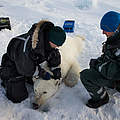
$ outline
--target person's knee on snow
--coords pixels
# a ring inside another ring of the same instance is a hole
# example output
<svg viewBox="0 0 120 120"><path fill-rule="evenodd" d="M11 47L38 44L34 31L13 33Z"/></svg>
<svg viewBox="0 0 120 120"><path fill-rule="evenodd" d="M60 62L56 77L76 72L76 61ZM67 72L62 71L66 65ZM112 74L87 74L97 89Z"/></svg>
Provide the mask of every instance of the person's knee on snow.
<svg viewBox="0 0 120 120"><path fill-rule="evenodd" d="M7 83L6 88L6 94L7 98L11 100L12 102L17 103L18 103L24 100L28 97L28 93L27 89L25 85L25 77L23 76L18 76L16 77L10 78Z"/></svg>
<svg viewBox="0 0 120 120"><path fill-rule="evenodd" d="M89 69L86 69L80 72L80 78L82 83L85 84L88 82L86 78L86 77L88 70Z"/></svg>

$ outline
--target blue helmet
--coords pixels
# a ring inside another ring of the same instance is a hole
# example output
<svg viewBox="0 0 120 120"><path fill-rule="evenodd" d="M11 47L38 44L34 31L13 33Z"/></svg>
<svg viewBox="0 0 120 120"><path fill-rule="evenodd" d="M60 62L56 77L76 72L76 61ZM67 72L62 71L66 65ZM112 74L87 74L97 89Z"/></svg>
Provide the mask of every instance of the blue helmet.
<svg viewBox="0 0 120 120"><path fill-rule="evenodd" d="M110 11L106 13L102 18L100 24L101 29L107 32L115 32L118 27L120 23L120 13L112 11Z"/></svg>

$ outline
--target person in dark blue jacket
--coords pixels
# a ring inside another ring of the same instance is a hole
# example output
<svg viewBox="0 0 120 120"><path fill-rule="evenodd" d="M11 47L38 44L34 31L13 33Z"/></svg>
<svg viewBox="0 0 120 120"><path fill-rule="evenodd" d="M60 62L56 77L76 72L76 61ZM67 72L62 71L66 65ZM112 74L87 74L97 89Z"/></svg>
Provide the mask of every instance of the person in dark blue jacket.
<svg viewBox="0 0 120 120"><path fill-rule="evenodd" d="M39 74L40 77L46 80L48 80L52 77L55 79L60 79L61 75L61 69L59 65L61 64L61 56L57 47L62 46L65 41L66 37L66 35L64 31L61 27L57 26L54 26L53 22L42 20L41 21L33 25L30 30L26 33L19 36L13 38L8 45L7 50L7 52L3 55L1 63L1 69L0 76L2 81L2 85L5 87L6 93L7 98L16 103L20 102L28 97L28 92L25 85L25 82L32 83L32 77L36 71L36 67L38 68ZM53 73L53 76L52 76L42 68L41 68L40 64L44 62L45 61L47 61L49 67Z"/></svg>

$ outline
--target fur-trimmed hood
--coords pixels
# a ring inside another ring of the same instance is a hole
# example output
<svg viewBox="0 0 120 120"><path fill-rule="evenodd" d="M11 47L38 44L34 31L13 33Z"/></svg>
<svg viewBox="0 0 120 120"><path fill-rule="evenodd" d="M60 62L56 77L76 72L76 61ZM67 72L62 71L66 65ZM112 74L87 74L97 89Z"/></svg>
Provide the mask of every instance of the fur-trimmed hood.
<svg viewBox="0 0 120 120"><path fill-rule="evenodd" d="M34 50L37 46L38 42L42 41L38 38L40 38L39 36L39 34L40 36L44 29L48 30L46 29L51 29L49 28L54 26L55 25L51 22L46 20L42 20L36 24L36 27L33 33L32 38L32 47Z"/></svg>

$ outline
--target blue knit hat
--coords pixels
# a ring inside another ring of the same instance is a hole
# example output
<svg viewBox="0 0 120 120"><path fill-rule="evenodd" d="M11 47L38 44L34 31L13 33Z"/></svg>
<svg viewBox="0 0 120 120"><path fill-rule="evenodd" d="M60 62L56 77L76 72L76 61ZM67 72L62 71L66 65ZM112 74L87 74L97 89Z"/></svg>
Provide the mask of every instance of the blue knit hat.
<svg viewBox="0 0 120 120"><path fill-rule="evenodd" d="M64 31L61 27L57 26L54 26L51 30L50 28L49 35L49 41L50 41L56 45L59 46L63 46L61 45L65 42L66 38L66 35Z"/></svg>
<svg viewBox="0 0 120 120"><path fill-rule="evenodd" d="M100 24L101 29L107 32L115 32L118 27L120 23L120 13L114 12L115 11L110 11L106 13L102 18Z"/></svg>

